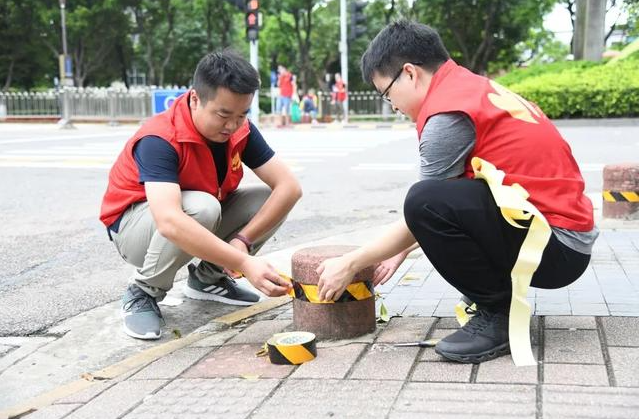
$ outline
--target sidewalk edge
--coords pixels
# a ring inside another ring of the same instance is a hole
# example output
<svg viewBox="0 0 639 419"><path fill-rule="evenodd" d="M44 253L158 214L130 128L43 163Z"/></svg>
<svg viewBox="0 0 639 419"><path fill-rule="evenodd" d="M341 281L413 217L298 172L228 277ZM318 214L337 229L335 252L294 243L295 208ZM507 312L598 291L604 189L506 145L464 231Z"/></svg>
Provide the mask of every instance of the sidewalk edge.
<svg viewBox="0 0 639 419"><path fill-rule="evenodd" d="M177 350L210 336L214 332L206 331L200 331L196 329L185 337L167 342L145 350L100 370L87 374L88 377L93 377L93 381L81 379L67 383L10 408L0 411L0 419L18 418L52 404L56 401L86 389L99 382L112 379L133 369L152 362ZM285 296L265 300L256 304L213 319L208 324L219 324L228 327L248 318L288 303L292 298Z"/></svg>

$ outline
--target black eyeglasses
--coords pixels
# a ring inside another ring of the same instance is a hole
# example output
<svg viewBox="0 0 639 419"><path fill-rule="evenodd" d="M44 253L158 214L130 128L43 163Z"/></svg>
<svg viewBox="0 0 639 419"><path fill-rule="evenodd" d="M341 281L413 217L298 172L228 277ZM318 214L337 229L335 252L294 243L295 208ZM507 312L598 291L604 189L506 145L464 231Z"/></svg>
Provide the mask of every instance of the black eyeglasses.
<svg viewBox="0 0 639 419"><path fill-rule="evenodd" d="M381 99L385 101L390 104L393 104L388 96L388 93L391 88L396 81L402 73L404 69L403 64L402 66L396 74L392 80L386 88L380 95ZM409 63L418 66L422 65L422 63L421 63L416 62L414 63Z"/></svg>

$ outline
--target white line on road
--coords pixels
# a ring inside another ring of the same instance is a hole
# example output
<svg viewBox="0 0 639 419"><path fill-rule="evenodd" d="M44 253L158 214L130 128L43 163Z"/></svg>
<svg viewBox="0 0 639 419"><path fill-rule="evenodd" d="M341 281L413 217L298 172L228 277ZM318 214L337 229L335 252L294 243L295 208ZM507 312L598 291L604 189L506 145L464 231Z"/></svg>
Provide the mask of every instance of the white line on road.
<svg viewBox="0 0 639 419"><path fill-rule="evenodd" d="M27 143L34 142L64 141L69 140L81 140L93 138L109 138L109 137L117 139L124 137L128 137L130 135L127 133L105 133L103 134L80 134L72 136L59 136L36 138L28 138L16 139L0 140L0 145L5 144Z"/></svg>
<svg viewBox="0 0 639 419"><path fill-rule="evenodd" d="M362 171L411 171L416 170L416 164L408 163L381 163L377 164L373 163L374 164L360 164L357 166L351 167L351 170Z"/></svg>

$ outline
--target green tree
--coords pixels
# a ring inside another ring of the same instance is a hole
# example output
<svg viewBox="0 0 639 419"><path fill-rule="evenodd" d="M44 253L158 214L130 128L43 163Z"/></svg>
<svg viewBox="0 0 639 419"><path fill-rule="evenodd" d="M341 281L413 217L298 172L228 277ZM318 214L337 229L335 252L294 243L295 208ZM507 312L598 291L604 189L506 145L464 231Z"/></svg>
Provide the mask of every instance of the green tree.
<svg viewBox="0 0 639 419"><path fill-rule="evenodd" d="M126 63L125 52L129 50L130 19L122 9L122 2L118 0L75 0L66 4L67 50L72 59L74 81L76 86L84 86L91 82L106 83L123 75L123 67ZM60 15L60 10L57 1L48 0L46 9L42 10L42 16L49 24L43 34L42 39L49 49L51 56L57 61L58 55L62 54Z"/></svg>
<svg viewBox="0 0 639 419"><path fill-rule="evenodd" d="M13 86L29 89L42 82L47 72L52 75L56 75L57 63L57 56L54 61L49 54L46 46L41 40L41 34L45 27L40 12L43 6L43 2L38 0L0 0L0 49L0 79L2 90L7 90Z"/></svg>
<svg viewBox="0 0 639 419"><path fill-rule="evenodd" d="M518 59L517 44L527 39L531 28L541 28L543 21L543 16L551 10L556 0L425 0L413 2L413 16L423 23L429 24L438 30L452 57L462 65L479 74L485 74L489 69L488 64L492 63L491 69L506 68Z"/></svg>

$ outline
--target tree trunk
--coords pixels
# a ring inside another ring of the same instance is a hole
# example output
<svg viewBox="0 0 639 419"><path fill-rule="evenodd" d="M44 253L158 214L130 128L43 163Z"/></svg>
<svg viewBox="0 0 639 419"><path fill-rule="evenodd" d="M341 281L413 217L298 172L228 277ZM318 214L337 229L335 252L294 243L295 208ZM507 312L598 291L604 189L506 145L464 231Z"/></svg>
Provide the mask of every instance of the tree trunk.
<svg viewBox="0 0 639 419"><path fill-rule="evenodd" d="M3 91L4 91L8 90L11 85L15 61L15 57L12 57L9 66L5 80L4 86L3 87Z"/></svg>

